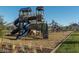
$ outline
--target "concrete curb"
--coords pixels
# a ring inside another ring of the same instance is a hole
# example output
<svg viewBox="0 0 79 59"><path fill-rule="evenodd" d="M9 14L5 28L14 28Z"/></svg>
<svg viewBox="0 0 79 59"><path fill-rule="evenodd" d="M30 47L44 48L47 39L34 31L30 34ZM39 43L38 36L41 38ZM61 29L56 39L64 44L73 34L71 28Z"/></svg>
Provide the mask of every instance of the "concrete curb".
<svg viewBox="0 0 79 59"><path fill-rule="evenodd" d="M67 37L68 39L69 37L72 33L72 31L68 36L61 41L55 48L55 49L52 50L51 53L55 53L58 48L62 45L65 40L66 42Z"/></svg>

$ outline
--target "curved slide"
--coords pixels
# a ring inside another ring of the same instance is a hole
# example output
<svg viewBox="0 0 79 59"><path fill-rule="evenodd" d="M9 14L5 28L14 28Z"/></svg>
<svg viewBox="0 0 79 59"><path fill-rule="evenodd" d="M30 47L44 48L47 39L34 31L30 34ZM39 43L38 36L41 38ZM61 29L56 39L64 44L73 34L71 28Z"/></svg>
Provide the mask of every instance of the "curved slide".
<svg viewBox="0 0 79 59"><path fill-rule="evenodd" d="M14 24L17 28L12 31L11 34L12 35L14 35L19 32L19 33L16 37L16 39L19 39L25 36L27 36L27 35L29 32L29 28L30 24L29 21L26 21L24 25L23 25L21 29L20 28L19 24L18 26L19 22L19 18L15 20L14 23Z"/></svg>
<svg viewBox="0 0 79 59"><path fill-rule="evenodd" d="M22 30L20 34L18 35L17 35L16 39L21 39L23 37L27 36L29 32L29 28L30 24L25 24L27 25L24 25Z"/></svg>

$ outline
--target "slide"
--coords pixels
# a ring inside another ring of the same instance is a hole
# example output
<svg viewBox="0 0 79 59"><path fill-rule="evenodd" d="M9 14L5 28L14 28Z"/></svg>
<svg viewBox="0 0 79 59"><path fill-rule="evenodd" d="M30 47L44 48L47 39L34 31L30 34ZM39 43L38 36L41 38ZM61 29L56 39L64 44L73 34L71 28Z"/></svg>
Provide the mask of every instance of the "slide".
<svg viewBox="0 0 79 59"><path fill-rule="evenodd" d="M29 29L30 24L25 24L27 25L24 25L22 30L20 34L18 35L17 35L16 39L21 39L23 37L27 36L30 30Z"/></svg>
<svg viewBox="0 0 79 59"><path fill-rule="evenodd" d="M19 30L20 32L20 28L18 27L19 25L18 24L19 22L19 18L18 18L14 21L13 25L14 24L17 28L12 31L11 34L12 35L16 34Z"/></svg>
<svg viewBox="0 0 79 59"><path fill-rule="evenodd" d="M14 24L17 28L12 31L11 34L11 35L15 35L17 32L18 34L16 37L16 39L20 39L22 37L27 36L27 34L28 34L30 30L29 31L30 22L28 20L22 25L19 23L19 18L17 18L14 22ZM20 25L19 25L19 24L20 24ZM21 27L20 26L21 25Z"/></svg>
<svg viewBox="0 0 79 59"><path fill-rule="evenodd" d="M18 17L14 22L13 24L17 27L18 27L19 19Z"/></svg>
<svg viewBox="0 0 79 59"><path fill-rule="evenodd" d="M21 29L18 28L14 29L11 33L11 35L13 35L20 31L20 30Z"/></svg>

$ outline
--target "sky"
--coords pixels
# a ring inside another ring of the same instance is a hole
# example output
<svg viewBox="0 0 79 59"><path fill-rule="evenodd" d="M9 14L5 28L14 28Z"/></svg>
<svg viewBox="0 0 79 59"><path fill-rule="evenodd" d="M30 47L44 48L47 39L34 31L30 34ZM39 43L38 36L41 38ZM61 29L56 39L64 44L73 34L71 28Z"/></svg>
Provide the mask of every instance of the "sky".
<svg viewBox="0 0 79 59"><path fill-rule="evenodd" d="M53 20L57 22L61 25L65 25L63 26L68 25L72 23L78 23L79 21L79 6L44 6L45 9L44 14L45 21L48 21L46 22L51 23L52 19ZM29 7L27 6L0 6L0 15L3 16L5 22L6 21L8 23L12 22L18 18L19 13L19 9ZM29 6L32 8L33 12L35 12L35 10L36 6Z"/></svg>

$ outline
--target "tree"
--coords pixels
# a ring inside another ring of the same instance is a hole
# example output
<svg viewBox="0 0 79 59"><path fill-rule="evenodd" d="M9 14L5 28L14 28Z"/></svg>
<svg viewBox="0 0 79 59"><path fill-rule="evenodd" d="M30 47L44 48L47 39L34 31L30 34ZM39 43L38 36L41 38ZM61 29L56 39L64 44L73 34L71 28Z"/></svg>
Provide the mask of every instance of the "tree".
<svg viewBox="0 0 79 59"><path fill-rule="evenodd" d="M61 29L61 28L58 23L53 20L52 19L51 27L51 31L60 31Z"/></svg>
<svg viewBox="0 0 79 59"><path fill-rule="evenodd" d="M79 31L79 25L77 23L73 23L71 24L70 24L68 28L69 28L69 30L75 31Z"/></svg>
<svg viewBox="0 0 79 59"><path fill-rule="evenodd" d="M0 16L0 36L3 36L5 27L5 24L2 16Z"/></svg>

